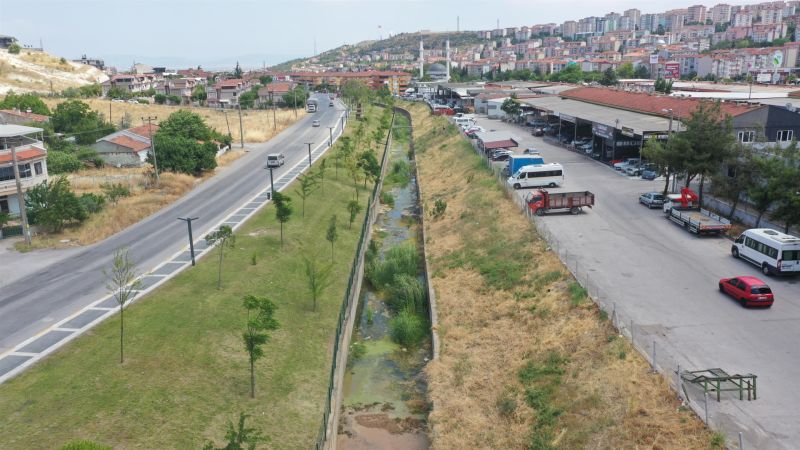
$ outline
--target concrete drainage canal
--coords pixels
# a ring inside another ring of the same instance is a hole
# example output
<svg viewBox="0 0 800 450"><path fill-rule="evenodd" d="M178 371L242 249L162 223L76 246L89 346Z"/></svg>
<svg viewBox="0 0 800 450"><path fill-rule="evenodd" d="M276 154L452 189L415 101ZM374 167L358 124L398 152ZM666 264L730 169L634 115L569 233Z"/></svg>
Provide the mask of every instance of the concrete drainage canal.
<svg viewBox="0 0 800 450"><path fill-rule="evenodd" d="M429 407L423 370L431 355L431 339L426 281L423 275L418 187L409 153L408 120L398 113L395 125L395 137L390 154L381 197L382 208L377 218L365 260L365 279L361 289L344 380L342 407L339 417L337 443L337 449L427 449L430 444L427 434L427 415Z"/></svg>

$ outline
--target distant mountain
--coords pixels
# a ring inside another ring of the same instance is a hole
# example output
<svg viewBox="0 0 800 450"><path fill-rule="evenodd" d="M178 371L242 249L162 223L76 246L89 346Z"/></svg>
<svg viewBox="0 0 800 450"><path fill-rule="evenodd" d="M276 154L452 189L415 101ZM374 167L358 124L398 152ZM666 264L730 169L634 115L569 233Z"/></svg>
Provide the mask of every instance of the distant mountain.
<svg viewBox="0 0 800 450"><path fill-rule="evenodd" d="M369 40L350 45L345 45L329 50L318 55L317 63L323 65L342 60L350 56L363 56L373 52L410 53L416 60L418 53L420 40L423 41L425 49L444 49L445 43L449 38L451 48L483 43L476 33L471 31L462 32L427 32L401 33L382 40ZM270 67L275 70L290 70L292 65L309 64L313 58L298 58Z"/></svg>
<svg viewBox="0 0 800 450"><path fill-rule="evenodd" d="M71 87L77 87L93 83L100 83L108 79L103 72L91 66L75 63L63 58L42 52L24 49L18 54L12 54L0 49L0 96L11 90L18 92L38 92L45 93L58 92Z"/></svg>

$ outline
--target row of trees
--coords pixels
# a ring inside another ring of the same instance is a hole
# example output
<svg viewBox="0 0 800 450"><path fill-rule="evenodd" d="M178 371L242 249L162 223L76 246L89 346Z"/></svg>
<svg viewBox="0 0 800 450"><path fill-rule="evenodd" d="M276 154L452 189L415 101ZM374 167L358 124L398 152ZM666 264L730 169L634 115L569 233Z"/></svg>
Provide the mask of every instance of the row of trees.
<svg viewBox="0 0 800 450"><path fill-rule="evenodd" d="M699 193L701 204L706 180L713 181L714 193L730 200L733 208L728 215L732 218L743 199L748 199L758 212L757 227L766 212L771 209L773 219L783 221L787 232L792 225L800 223L800 155L795 141L785 149L776 148L772 153L758 152L751 146L736 143L730 116L724 115L718 102L703 102L684 122L685 130L671 135L665 144L652 139L643 146L642 156L660 167L665 176L664 193L667 193L671 177L683 176L687 188L692 181L699 180Z"/></svg>

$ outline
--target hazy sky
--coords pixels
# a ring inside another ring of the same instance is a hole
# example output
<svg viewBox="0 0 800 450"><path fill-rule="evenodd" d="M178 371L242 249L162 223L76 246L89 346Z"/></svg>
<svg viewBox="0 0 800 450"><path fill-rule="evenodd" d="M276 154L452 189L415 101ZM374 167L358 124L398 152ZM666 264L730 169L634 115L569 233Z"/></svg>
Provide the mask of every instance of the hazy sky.
<svg viewBox="0 0 800 450"><path fill-rule="evenodd" d="M201 64L205 67L233 65L238 59L244 66L255 66L275 64L294 57L313 55L315 38L319 52L341 45L395 33L425 30L439 31L456 30L456 16L460 16L460 30L493 29L498 18L502 27L555 22L635 8L646 13L687 6L697 3L678 0L393 0L62 0L0 0L0 34L15 36L24 43L38 46L40 38L49 52L69 58L77 58L84 54L105 59L107 64L128 67L134 61L171 67Z"/></svg>

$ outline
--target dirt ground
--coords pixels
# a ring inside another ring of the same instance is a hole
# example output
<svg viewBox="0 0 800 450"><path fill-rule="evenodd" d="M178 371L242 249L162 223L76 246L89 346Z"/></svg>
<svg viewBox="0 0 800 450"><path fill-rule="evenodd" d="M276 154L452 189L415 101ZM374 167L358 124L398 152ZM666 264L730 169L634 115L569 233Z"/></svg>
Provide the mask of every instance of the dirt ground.
<svg viewBox="0 0 800 450"><path fill-rule="evenodd" d="M361 410L347 409L340 419L337 447L342 449L353 450L371 450L375 449L388 450L428 450L430 443L425 432L425 421L409 417L403 419L393 418L385 412L381 412L380 405Z"/></svg>
<svg viewBox="0 0 800 450"><path fill-rule="evenodd" d="M441 355L428 366L429 394L434 406L429 418L433 449L514 449L531 448L646 449L696 449L717 446L720 440L691 412L683 408L661 374L652 374L647 363L616 331L537 234L532 225L509 200L463 138L441 118L431 117L424 105L413 105L414 132L422 200L426 214L427 247L438 309ZM439 218L430 215L437 199L446 203L446 208Z"/></svg>

